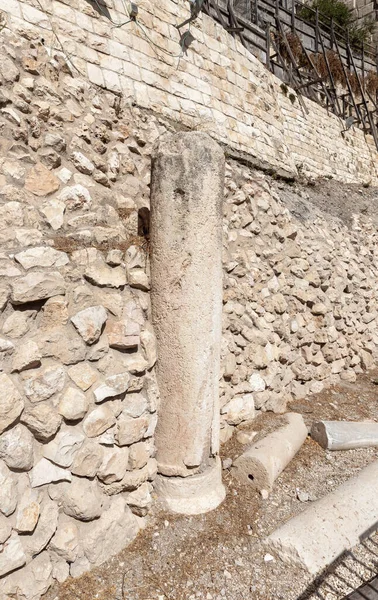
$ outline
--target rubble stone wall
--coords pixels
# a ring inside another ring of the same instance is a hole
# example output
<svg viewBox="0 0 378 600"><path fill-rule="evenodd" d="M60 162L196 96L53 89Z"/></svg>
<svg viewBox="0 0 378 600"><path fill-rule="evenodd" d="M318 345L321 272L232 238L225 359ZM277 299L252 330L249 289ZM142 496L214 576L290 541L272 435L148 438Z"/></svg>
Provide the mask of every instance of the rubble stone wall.
<svg viewBox="0 0 378 600"><path fill-rule="evenodd" d="M195 39L185 54L181 50L179 33L176 26L189 17L189 2L185 0L144 0L140 5L137 21L127 23L126 0L103 0L99 5L88 0L0 0L0 10L4 11L6 27L19 35L42 40L48 50L63 50L79 74L95 85L120 93L138 106L152 110L190 128L207 131L233 151L244 153L258 164L292 175L300 171L312 176L328 175L344 181L363 181L375 183L377 179L377 154L372 138L357 129L343 134L344 122L309 100L304 100L308 115L291 89L283 91L281 81L274 76L234 38L208 16L202 16L190 28Z"/></svg>
<svg viewBox="0 0 378 600"><path fill-rule="evenodd" d="M309 175L331 175L349 181L374 175L375 154L357 131L341 139L339 122L314 104L306 120L280 91L278 82L235 42L205 17L193 34L204 41L178 63L156 58L143 38L131 32L133 50L115 36L127 34L98 16L86 1L76 5L38 0L35 6L13 0L0 1L0 7L7 11L6 25L0 36L0 598L35 600L54 582L77 576L127 545L139 531L152 501L152 485L156 472L154 437L159 401L155 377L156 345L151 323L149 289L148 218L151 150L155 142L167 132L201 127L226 143L229 154L239 149L262 159L265 166L295 174L298 166ZM224 222L224 314L221 387L222 435L226 440L233 426L253 418L256 410L283 411L289 399L302 397L342 378L351 382L362 369L371 367L377 357L376 228L368 218L357 219L352 229L317 212L302 220L288 210L280 185L260 172L229 159L227 168ZM134 65L137 72L163 78L176 92L163 91L155 84L132 79L131 69L119 79L133 91L123 96L111 89L109 72L119 77L119 59ZM143 14L151 31L165 23L173 41L172 15L179 19L186 15L186 4L170 2L165 14L161 4ZM228 78L248 86L256 80L249 109L244 112L237 105L248 101ZM58 36L71 60L54 47L50 21L63 29ZM188 100L198 82L210 92L200 100ZM93 85L93 67L100 58L104 81ZM225 106L236 112L241 118L226 117ZM232 87L218 95L215 83ZM309 126L315 114L320 117L315 129ZM200 112L212 118L199 123ZM154 68L145 69L149 55ZM168 43L173 53L177 40Z"/></svg>

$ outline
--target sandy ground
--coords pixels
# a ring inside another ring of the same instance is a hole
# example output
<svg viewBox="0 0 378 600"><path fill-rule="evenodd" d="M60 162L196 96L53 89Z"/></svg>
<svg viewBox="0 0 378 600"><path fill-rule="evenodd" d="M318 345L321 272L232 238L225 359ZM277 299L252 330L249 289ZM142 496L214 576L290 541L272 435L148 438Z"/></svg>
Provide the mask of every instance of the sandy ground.
<svg viewBox="0 0 378 600"><path fill-rule="evenodd" d="M227 499L217 510L205 515L193 517L172 516L155 508L148 527L130 547L97 569L77 580L71 580L49 591L44 600L194 600L198 598L209 600L315 600L339 600L378 573L378 536L374 535L355 548L316 580L301 570L290 568L277 559L268 561L263 543L264 538L279 525L305 508L309 503L326 494L378 457L378 448L364 449L340 452L326 452L309 438L276 483L275 489L268 499L264 500L248 486L243 486L233 479L229 471L224 470L224 480L227 487ZM290 409L302 413L308 425L320 418L359 420L378 419L378 386L371 381L378 373L371 372L360 377L355 384L342 384L302 401L293 403ZM278 426L282 418L266 412L260 415L250 428L258 432L257 439ZM235 458L245 449L233 438L222 449L223 458ZM307 502L300 501L302 491L310 496Z"/></svg>

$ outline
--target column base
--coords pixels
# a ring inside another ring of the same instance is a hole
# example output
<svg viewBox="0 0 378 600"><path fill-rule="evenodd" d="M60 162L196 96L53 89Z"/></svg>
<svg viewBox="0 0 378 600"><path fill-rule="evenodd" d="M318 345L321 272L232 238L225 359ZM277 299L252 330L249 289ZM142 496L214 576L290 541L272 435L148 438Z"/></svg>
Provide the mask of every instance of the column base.
<svg viewBox="0 0 378 600"><path fill-rule="evenodd" d="M224 499L226 495L226 491L222 481L222 470L220 458L216 458L213 463L202 473L186 477L169 477L158 475L155 481L155 491L164 508L172 512L190 515L200 514L208 512L218 507Z"/></svg>

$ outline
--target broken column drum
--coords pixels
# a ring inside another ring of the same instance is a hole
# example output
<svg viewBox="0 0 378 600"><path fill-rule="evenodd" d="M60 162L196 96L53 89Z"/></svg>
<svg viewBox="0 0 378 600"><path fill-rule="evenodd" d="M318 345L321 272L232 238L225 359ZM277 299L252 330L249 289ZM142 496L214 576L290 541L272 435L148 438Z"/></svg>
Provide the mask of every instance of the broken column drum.
<svg viewBox="0 0 378 600"><path fill-rule="evenodd" d="M151 247L152 313L158 344L158 358L157 373L161 399L156 437L158 468L161 475L157 484L158 493L171 509L180 512L202 512L215 508L224 497L219 458L219 386L222 309L222 210L224 179L224 155L219 145L205 133L191 132L166 136L155 150L153 157L151 201Z"/></svg>

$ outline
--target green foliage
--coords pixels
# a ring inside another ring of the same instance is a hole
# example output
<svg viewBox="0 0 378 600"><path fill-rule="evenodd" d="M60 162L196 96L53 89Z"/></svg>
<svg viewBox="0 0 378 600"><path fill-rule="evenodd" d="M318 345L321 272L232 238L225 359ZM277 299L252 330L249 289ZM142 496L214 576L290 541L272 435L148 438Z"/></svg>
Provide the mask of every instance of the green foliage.
<svg viewBox="0 0 378 600"><path fill-rule="evenodd" d="M319 21L330 27L332 19L336 25L343 29L343 36L349 31L350 45L356 48L361 46L362 42L369 42L376 25L375 21L368 19L357 22L353 9L348 7L342 0L314 0L306 6L303 6L298 13L300 17L307 21L314 23L316 19L315 10L318 9L319 13Z"/></svg>

